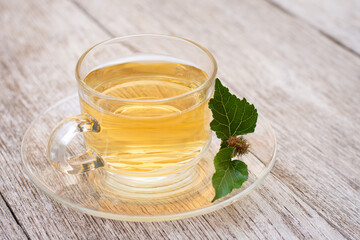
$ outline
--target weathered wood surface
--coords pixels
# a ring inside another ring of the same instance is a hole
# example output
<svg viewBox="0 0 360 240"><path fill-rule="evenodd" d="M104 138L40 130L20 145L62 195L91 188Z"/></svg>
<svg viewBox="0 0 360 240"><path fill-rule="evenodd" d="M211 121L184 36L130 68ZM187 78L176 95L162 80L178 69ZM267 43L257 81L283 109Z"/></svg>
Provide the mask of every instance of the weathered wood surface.
<svg viewBox="0 0 360 240"><path fill-rule="evenodd" d="M0 191L5 201L0 201L1 224L7 227L0 227L0 238L26 239L25 233L32 239L232 239L360 239L360 184L359 180L360 170L360 113L358 109L360 102L360 59L356 54L341 46L319 32L316 25L312 27L301 19L289 15L274 5L262 0L230 1L171 1L154 0L150 1L49 1L43 0L23 1L17 0L9 1L1 0L0 5L0 40L0 77L1 81L0 108ZM47 107L75 91L74 67L80 54L93 44L113 36L144 32L165 33L187 37L207 47L214 53L219 65L219 76L235 93L248 97L272 123L277 134L279 147L278 160L271 174L258 189L242 200L227 208L202 216L183 220L158 223L131 223L97 218L76 212L53 201L38 190L23 174L20 156L20 141L31 120ZM354 51L360 46L347 46Z"/></svg>
<svg viewBox="0 0 360 240"><path fill-rule="evenodd" d="M348 0L344 1L334 0L294 0L290 1L284 0L267 0L281 8L286 12L299 18L307 22L332 39L345 47L350 51L354 51L358 55L360 55L360 1L356 0Z"/></svg>

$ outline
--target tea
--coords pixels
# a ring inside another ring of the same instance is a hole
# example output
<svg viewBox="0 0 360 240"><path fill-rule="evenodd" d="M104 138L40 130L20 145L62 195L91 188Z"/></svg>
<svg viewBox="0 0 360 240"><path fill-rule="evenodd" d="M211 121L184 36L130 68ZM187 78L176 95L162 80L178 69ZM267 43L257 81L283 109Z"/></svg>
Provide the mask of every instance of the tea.
<svg viewBox="0 0 360 240"><path fill-rule="evenodd" d="M96 119L101 127L100 132L96 133L85 133L85 142L87 147L96 151L102 156L106 163L105 168L122 174L140 176L159 176L174 173L193 166L199 155L209 143L211 133L209 128L210 114L207 104L208 97L205 92L200 91L186 95L206 82L208 78L207 74L199 68L181 63L171 62L129 62L104 66L96 69L89 73L83 81L90 87L98 92L108 96L99 98L95 96L85 98L81 95L82 112L87 113ZM119 101L114 98L120 98L124 101Z"/></svg>

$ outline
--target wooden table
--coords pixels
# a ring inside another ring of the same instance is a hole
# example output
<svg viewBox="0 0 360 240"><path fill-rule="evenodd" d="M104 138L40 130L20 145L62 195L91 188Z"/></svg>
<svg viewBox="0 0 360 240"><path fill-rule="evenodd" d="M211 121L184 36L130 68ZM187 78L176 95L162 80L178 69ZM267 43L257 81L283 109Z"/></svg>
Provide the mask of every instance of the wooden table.
<svg viewBox="0 0 360 240"><path fill-rule="evenodd" d="M102 1L72 0L66 1L34 0L30 1L12 0L0 0L0 74L1 78L0 101L0 145L0 239L225 239L360 239L360 55L360 3L356 0L292 0L252 0L202 1L196 0L168 1L164 0ZM278 139L278 152L276 165L263 184L245 198L229 207L206 215L178 221L154 223L137 223L109 220L85 215L63 206L49 198L37 189L23 173L20 154L20 143L23 135L32 120L48 107L76 91L74 67L81 53L94 44L110 37L128 35L137 33L164 33L189 38L207 47L216 57L219 67L218 75L232 91L254 103L267 119L272 122Z"/></svg>

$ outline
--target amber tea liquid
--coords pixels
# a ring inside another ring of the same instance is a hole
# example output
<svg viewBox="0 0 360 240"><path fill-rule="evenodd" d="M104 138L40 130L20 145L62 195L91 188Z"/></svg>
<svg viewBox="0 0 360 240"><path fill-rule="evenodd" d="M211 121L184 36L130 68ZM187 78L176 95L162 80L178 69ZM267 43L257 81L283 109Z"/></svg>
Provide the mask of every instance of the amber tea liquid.
<svg viewBox="0 0 360 240"><path fill-rule="evenodd" d="M186 96L181 96L201 86L209 78L205 72L193 66L172 62L129 62L104 66L89 73L83 81L98 92L108 96L108 98L89 97L86 101L81 97L82 111L91 115L99 122L101 129L99 133L86 133L85 138L86 146L98 152L104 159L106 163L105 167L109 170L123 174L138 176L160 176L177 172L192 166L201 152L205 149L209 142L211 133L209 127L211 113L208 107L208 96L200 91ZM117 101L111 97L124 99L124 101ZM149 102L145 100L154 100Z"/></svg>

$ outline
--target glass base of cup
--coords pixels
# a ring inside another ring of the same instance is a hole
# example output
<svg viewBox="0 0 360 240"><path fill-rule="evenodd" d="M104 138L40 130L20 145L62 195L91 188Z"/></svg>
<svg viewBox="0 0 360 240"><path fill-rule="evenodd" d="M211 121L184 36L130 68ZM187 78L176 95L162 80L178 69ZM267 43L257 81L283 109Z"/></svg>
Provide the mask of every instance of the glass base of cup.
<svg viewBox="0 0 360 240"><path fill-rule="evenodd" d="M125 199L137 199L135 200L144 199L164 199L168 196L174 197L194 190L205 181L209 181L208 176L199 166L195 165L195 166L173 174L157 177L137 177L125 175L105 170L98 171L94 180L98 187L112 194L119 195L120 198Z"/></svg>
<svg viewBox="0 0 360 240"><path fill-rule="evenodd" d="M207 173L208 169L203 169L198 163L205 155L209 154L208 151L213 138L209 138L207 144L199 155L191 161L189 161L190 164L179 171L170 174L159 176L136 176L123 174L106 169L107 168L100 169L96 172L94 181L97 186L103 190L117 195L122 198L139 200L140 199L164 199L168 196L175 197L173 196L178 196L186 192L187 193L193 189L196 190L196 187L204 184L204 181L209 182L210 180Z"/></svg>

